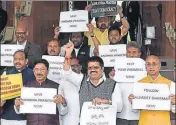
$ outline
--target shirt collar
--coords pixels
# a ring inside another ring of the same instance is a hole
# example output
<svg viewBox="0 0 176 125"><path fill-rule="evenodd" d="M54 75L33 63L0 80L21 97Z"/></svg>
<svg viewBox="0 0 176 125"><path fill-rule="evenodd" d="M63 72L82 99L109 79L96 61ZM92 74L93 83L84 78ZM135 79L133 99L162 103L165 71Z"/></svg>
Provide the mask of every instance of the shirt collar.
<svg viewBox="0 0 176 125"><path fill-rule="evenodd" d="M27 40L22 44L20 44L17 40L17 45L22 45L23 47L24 48L25 48L27 41Z"/></svg>
<svg viewBox="0 0 176 125"><path fill-rule="evenodd" d="M95 86L97 86L102 82L106 80L106 77L104 73L103 74L101 78L100 77L98 84ZM87 79L87 81L91 81L89 82L93 83L90 78L89 76Z"/></svg>
<svg viewBox="0 0 176 125"><path fill-rule="evenodd" d="M157 78L153 80L151 76L149 74L148 76L152 81L153 83L162 75L158 74Z"/></svg>

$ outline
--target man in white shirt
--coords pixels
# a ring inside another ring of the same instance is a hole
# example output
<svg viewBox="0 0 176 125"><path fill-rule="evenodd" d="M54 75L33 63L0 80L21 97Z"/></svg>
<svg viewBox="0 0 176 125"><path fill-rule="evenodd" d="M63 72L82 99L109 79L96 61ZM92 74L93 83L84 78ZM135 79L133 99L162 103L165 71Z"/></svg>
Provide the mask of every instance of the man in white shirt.
<svg viewBox="0 0 176 125"><path fill-rule="evenodd" d="M66 115L62 116L61 117L62 121L62 125L78 125L79 121L80 108L79 103L79 88L65 79L66 80L63 80L59 81L60 86L59 91L62 93L64 93L64 96L67 102L68 109L68 113ZM72 58L71 61L71 68L73 72L75 72L81 76L84 75L81 72L82 67L79 63L79 60L76 58Z"/></svg>
<svg viewBox="0 0 176 125"><path fill-rule="evenodd" d="M139 116L139 112L133 112L131 109L131 105L128 100L128 97L130 93L132 90L132 88L133 84L131 83L120 83L120 87L123 97L123 108L122 112L118 113L117 114L117 125L138 125ZM138 43L134 41L132 41L128 43L126 47L126 51L128 59L129 58L140 58L141 53L140 51L140 47ZM115 75L115 71L114 69L110 72L109 76L112 80Z"/></svg>

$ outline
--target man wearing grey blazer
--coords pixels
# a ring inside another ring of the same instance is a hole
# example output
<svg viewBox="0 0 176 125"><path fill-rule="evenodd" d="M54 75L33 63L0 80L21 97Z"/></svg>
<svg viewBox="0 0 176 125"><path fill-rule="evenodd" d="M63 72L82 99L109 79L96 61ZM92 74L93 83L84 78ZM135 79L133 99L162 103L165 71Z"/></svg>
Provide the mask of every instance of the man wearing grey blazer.
<svg viewBox="0 0 176 125"><path fill-rule="evenodd" d="M19 24L16 28L15 34L16 36L16 42L13 44L22 45L23 45L25 53L27 54L29 62L29 67L33 67L33 65L36 60L40 60L42 58L42 54L40 46L28 41L27 38L28 34L28 30L27 29L23 24Z"/></svg>

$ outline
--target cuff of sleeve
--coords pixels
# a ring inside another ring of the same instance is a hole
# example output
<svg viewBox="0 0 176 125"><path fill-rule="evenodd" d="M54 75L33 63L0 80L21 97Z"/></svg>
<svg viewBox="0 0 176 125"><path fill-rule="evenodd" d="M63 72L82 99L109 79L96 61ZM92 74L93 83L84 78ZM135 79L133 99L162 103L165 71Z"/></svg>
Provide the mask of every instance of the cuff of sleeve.
<svg viewBox="0 0 176 125"><path fill-rule="evenodd" d="M171 112L176 113L176 105L171 105Z"/></svg>
<svg viewBox="0 0 176 125"><path fill-rule="evenodd" d="M65 69L64 72L63 74L65 75L68 75L72 73L71 67L70 69L66 71Z"/></svg>
<svg viewBox="0 0 176 125"><path fill-rule="evenodd" d="M62 104L64 108L65 107L67 106L67 101L65 104Z"/></svg>
<svg viewBox="0 0 176 125"><path fill-rule="evenodd" d="M14 104L14 109L16 113L16 114L20 114L19 110L17 109L15 105Z"/></svg>

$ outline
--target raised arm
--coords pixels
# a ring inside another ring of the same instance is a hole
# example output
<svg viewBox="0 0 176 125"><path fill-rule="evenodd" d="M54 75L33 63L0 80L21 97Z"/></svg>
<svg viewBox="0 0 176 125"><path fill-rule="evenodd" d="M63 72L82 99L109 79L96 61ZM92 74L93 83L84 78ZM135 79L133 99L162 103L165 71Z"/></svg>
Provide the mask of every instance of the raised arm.
<svg viewBox="0 0 176 125"><path fill-rule="evenodd" d="M127 31L128 33L129 28L129 24L127 20L124 16L122 12L123 11L122 7L119 7L119 12L118 12L120 16L123 27L122 25L121 36L122 38L125 34L126 36Z"/></svg>
<svg viewBox="0 0 176 125"><path fill-rule="evenodd" d="M59 29L60 29L58 25L54 30L54 38L57 39L58 39L60 33Z"/></svg>
<svg viewBox="0 0 176 125"><path fill-rule="evenodd" d="M64 78L70 82L74 84L79 88L80 88L81 82L83 78L83 74L79 74L72 71L71 68L71 54L74 48L74 44L71 42L67 43L64 47L65 47L65 52L66 52L65 56L64 67L63 66L64 72Z"/></svg>

